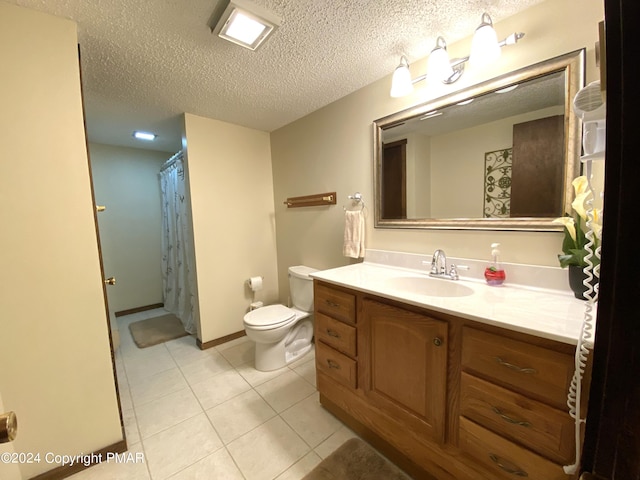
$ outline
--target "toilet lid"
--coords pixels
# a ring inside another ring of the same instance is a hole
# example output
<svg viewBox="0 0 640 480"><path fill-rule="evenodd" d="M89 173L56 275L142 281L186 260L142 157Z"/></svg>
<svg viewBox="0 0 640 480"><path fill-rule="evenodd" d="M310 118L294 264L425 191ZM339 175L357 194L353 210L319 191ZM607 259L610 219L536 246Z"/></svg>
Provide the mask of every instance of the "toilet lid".
<svg viewBox="0 0 640 480"><path fill-rule="evenodd" d="M295 312L289 308L280 304L275 305L271 305L253 310L245 315L244 320L247 325L258 327L275 326L292 320L295 316Z"/></svg>

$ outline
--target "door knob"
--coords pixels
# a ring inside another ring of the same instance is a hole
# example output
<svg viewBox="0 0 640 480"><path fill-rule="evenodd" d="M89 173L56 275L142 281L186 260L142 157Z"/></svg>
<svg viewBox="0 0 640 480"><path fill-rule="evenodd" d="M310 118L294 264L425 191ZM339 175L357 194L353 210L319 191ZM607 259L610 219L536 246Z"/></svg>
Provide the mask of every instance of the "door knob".
<svg viewBox="0 0 640 480"><path fill-rule="evenodd" d="M17 435L17 418L14 412L12 411L0 415L0 443L5 443L13 441Z"/></svg>
<svg viewBox="0 0 640 480"><path fill-rule="evenodd" d="M98 212L102 212L106 210L106 206L100 205L96 205L96 211Z"/></svg>
<svg viewBox="0 0 640 480"><path fill-rule="evenodd" d="M116 280L115 277L110 277L104 280L105 284L110 285L114 285L116 284Z"/></svg>

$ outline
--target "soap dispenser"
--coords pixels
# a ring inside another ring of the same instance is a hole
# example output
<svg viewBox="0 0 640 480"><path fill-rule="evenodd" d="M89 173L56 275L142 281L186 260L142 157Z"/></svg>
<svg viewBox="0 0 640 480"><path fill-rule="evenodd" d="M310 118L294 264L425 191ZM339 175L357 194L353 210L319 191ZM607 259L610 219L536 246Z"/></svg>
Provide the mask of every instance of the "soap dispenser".
<svg viewBox="0 0 640 480"><path fill-rule="evenodd" d="M499 258L500 252L497 248L501 245L498 243L494 243L490 245L492 249L491 253L492 259L489 265L485 269L484 275L486 280L487 284L493 286L497 286L501 285L505 281L506 275L504 270L499 262Z"/></svg>

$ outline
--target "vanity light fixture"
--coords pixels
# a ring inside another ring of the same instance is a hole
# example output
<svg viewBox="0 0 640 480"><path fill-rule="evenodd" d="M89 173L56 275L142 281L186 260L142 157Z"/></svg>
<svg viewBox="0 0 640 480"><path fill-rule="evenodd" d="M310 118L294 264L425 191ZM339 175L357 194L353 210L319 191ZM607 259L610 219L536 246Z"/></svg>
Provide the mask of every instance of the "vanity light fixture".
<svg viewBox="0 0 640 480"><path fill-rule="evenodd" d="M406 56L402 55L399 66L395 70L393 74L391 91L390 93L391 97L402 97L410 94L413 90L413 86L408 63Z"/></svg>
<svg viewBox="0 0 640 480"><path fill-rule="evenodd" d="M262 45L269 35L273 33L280 25L281 19L265 9L247 0L229 0L219 18L214 13L214 21L217 17L217 21L212 29L213 33L226 40L251 50L255 50Z"/></svg>
<svg viewBox="0 0 640 480"><path fill-rule="evenodd" d="M448 54L445 40L442 36L438 36L436 40L436 46L431 52L428 58L427 69L427 81L440 81L446 83L453 83L454 70L451 65L451 61Z"/></svg>
<svg viewBox="0 0 640 480"><path fill-rule="evenodd" d="M149 141L153 141L157 138L157 134L152 133L148 132L138 131L134 131L132 135L135 138L141 140Z"/></svg>
<svg viewBox="0 0 640 480"><path fill-rule="evenodd" d="M485 66L495 61L500 57L501 51L498 41L497 35L490 17L487 13L483 13L480 26L476 30L473 37L472 42L469 60L470 66Z"/></svg>
<svg viewBox="0 0 640 480"><path fill-rule="evenodd" d="M395 98L410 94L413 90L413 85L428 78L448 84L456 82L462 75L464 71L464 64L469 61L472 66L485 65L499 58L501 48L507 45L514 45L526 34L522 33L512 33L499 43L490 17L487 13L483 13L480 26L476 30L472 43L470 56L460 58L450 59L447 51L445 39L441 36L437 36L435 48L431 52L427 61L427 73L411 80L409 65L406 55L402 55L400 63L396 69L392 78L392 85L390 95Z"/></svg>

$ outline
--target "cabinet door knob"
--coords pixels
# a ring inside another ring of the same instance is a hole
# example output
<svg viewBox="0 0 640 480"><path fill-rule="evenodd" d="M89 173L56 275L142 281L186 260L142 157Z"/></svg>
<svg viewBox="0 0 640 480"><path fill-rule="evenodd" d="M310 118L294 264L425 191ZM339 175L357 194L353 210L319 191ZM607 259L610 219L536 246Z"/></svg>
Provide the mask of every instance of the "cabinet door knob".
<svg viewBox="0 0 640 480"><path fill-rule="evenodd" d="M436 347L440 347L442 345L442 341L439 337L435 337L433 340L433 342Z"/></svg>
<svg viewBox="0 0 640 480"><path fill-rule="evenodd" d="M18 425L17 422L17 418L14 412L13 411L1 414L0 415L0 443L4 443L11 442L16 438Z"/></svg>

